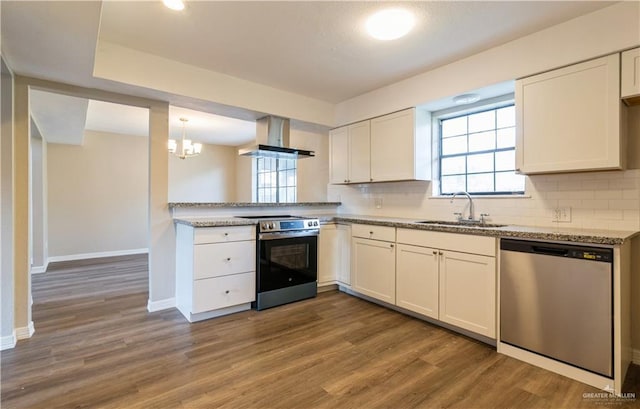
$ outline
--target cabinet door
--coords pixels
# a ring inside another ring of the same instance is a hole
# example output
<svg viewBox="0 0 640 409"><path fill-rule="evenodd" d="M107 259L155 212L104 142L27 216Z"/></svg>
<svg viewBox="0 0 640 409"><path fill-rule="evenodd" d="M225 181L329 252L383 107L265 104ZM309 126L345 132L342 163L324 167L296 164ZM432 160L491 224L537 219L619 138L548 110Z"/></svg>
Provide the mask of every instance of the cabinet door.
<svg viewBox="0 0 640 409"><path fill-rule="evenodd" d="M491 338L496 338L495 324L496 316L496 273L495 258L491 257L448 251L443 251L440 256L440 297L439 314L440 320Z"/></svg>
<svg viewBox="0 0 640 409"><path fill-rule="evenodd" d="M349 175L349 131L348 127L342 127L330 131L330 183L335 184L339 184L348 183Z"/></svg>
<svg viewBox="0 0 640 409"><path fill-rule="evenodd" d="M348 179L350 183L355 183L370 182L370 121L364 121L349 126L349 175Z"/></svg>
<svg viewBox="0 0 640 409"><path fill-rule="evenodd" d="M358 292L391 304L395 304L395 245L388 242L356 238L352 238L352 254L351 252L353 275L354 279L353 288Z"/></svg>
<svg viewBox="0 0 640 409"><path fill-rule="evenodd" d="M396 278L396 305L438 320L439 267L438 250L434 249L400 244L397 247Z"/></svg>
<svg viewBox="0 0 640 409"><path fill-rule="evenodd" d="M340 251L338 233L337 228L335 224L329 224L321 226L318 242L318 284L320 285L333 283L336 279L339 266Z"/></svg>
<svg viewBox="0 0 640 409"><path fill-rule="evenodd" d="M376 182L381 181L410 180L415 178L415 141L414 136L415 108L402 111L372 119L371 124L371 179Z"/></svg>
<svg viewBox="0 0 640 409"><path fill-rule="evenodd" d="M624 167L624 155L621 149L620 56L615 54L609 56L563 68L516 81L516 167L525 174L605 169L619 169Z"/></svg>
<svg viewBox="0 0 640 409"><path fill-rule="evenodd" d="M640 48L633 49L623 52L621 56L621 98L636 97L640 97Z"/></svg>
<svg viewBox="0 0 640 409"><path fill-rule="evenodd" d="M350 261L351 247L350 243L351 239L351 226L338 224L336 229L338 246L340 253L338 262L337 279L340 283L345 285L350 286L352 282L351 277L351 266Z"/></svg>

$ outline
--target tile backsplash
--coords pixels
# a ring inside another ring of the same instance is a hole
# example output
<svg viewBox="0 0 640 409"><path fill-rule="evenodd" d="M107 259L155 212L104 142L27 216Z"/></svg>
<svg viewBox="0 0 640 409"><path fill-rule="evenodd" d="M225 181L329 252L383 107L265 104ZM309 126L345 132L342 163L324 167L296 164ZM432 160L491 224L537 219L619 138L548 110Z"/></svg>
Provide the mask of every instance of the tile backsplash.
<svg viewBox="0 0 640 409"><path fill-rule="evenodd" d="M640 230L640 169L622 171L592 172L552 175L537 175L527 177L524 197L474 197L476 217L483 213L488 213L490 222L533 226L583 228L613 230ZM426 219L455 220L454 212L462 212L468 216L468 200L464 197L456 198L452 204L448 198L432 197L432 183L415 181L354 185L328 185L328 201L340 201L344 204L338 208L340 213L410 218L421 220ZM571 222L557 222L553 221L554 209L560 207L571 207Z"/></svg>

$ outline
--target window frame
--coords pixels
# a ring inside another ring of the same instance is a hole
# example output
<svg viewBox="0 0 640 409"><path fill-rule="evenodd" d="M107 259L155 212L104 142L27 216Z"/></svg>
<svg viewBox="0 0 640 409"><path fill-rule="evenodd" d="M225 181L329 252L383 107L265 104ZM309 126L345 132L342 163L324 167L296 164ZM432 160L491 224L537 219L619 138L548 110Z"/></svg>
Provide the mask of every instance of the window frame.
<svg viewBox="0 0 640 409"><path fill-rule="evenodd" d="M437 176L438 183L434 185L434 196L439 197L449 197L454 193L443 193L442 188L442 163L443 159L458 157L467 157L470 155L493 153L493 170L489 172L468 173L465 164L465 173L445 176L453 176L462 175L467 176L477 174L493 173L494 191L488 192L471 192L467 190L473 196L493 197L506 196L521 196L525 194L526 184L522 190L514 191L495 191L495 184L496 174L502 171L496 171L496 161L495 154L502 152L515 151L515 147L503 148L498 148L479 151L469 152L468 129L466 134L467 138L467 152L447 155L443 155L442 121L468 116L485 112L494 111L515 105L512 93L504 96L478 102L478 103L464 107L456 107L433 113L434 130L437 135L437 148L436 150L438 157L434 163L437 167L434 172ZM468 179L465 177L465 188L468 189ZM490 130L496 131L499 129L495 127Z"/></svg>
<svg viewBox="0 0 640 409"><path fill-rule="evenodd" d="M297 203L297 159L286 159L266 157L257 157L255 161L255 170L254 174L255 178L255 203ZM295 177L295 185L287 185L283 188L289 188L293 187L294 190L293 201L281 201L280 194L280 172L292 171L293 169ZM272 174L275 173L276 184L275 187L265 187L260 185L260 174ZM275 164L276 170L260 171L259 161L264 159L275 160ZM275 190L275 201L260 201L260 190L266 191L269 190ZM281 161L291 162L293 166L289 166L283 169L280 168Z"/></svg>

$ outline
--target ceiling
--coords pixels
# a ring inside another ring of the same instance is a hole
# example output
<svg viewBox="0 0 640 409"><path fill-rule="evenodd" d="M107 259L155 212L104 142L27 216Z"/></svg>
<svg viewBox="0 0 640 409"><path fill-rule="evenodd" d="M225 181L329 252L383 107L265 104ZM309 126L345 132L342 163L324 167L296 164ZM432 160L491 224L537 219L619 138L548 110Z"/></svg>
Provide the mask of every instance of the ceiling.
<svg viewBox="0 0 640 409"><path fill-rule="evenodd" d="M415 12L417 24L407 37L393 41L383 42L371 39L364 29L364 20L375 11L388 6L390 2L316 1L278 2L250 2L198 1L188 2L186 10L181 12L170 11L159 2L112 1L103 3L99 39L181 62L334 103L342 101L515 39L601 7L608 3L571 1L463 2L449 1L393 2L394 7L401 6Z"/></svg>
<svg viewBox="0 0 640 409"><path fill-rule="evenodd" d="M165 8L160 1L21 1L1 0L2 53L15 73L56 81L167 101L171 103L173 113L179 106L203 113L216 114L246 120L222 125L220 134L231 135L232 123L238 126L238 135L243 135L249 123L264 114L155 89L94 77L93 71L97 45L102 41L121 45L171 60L331 103L336 103L474 54L545 28L607 6L613 2L585 1L423 1L419 2L327 1L274 2L270 1L187 1L186 11L176 12ZM369 14L390 4L413 10L417 17L416 27L407 37L389 42L372 41L363 31L363 22ZM110 112L108 106L87 101L86 124L102 128L113 121L95 119L112 114L124 123L127 114ZM196 133L200 123L194 120L189 123L188 133ZM117 132L134 134L140 130L125 130L120 123ZM53 111L44 117L56 117ZM171 123L180 122L172 115ZM40 127L44 121L36 119Z"/></svg>
<svg viewBox="0 0 640 409"><path fill-rule="evenodd" d="M149 133L148 128L149 122L148 109L80 98L37 90L30 90L30 107L32 116L43 138L51 143L82 145L85 130L147 137ZM183 126L180 118L188 119L185 129L187 139L203 143L219 145L236 146L243 145L254 140L256 127L255 122L236 119L178 107L170 106L169 113L170 138L181 138Z"/></svg>

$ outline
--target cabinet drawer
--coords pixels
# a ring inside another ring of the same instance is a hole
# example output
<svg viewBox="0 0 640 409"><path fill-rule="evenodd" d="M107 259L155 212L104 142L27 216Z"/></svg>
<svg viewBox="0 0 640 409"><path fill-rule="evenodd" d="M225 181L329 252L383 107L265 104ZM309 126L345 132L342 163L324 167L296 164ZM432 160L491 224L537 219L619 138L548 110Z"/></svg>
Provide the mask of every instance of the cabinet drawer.
<svg viewBox="0 0 640 409"><path fill-rule="evenodd" d="M256 245L255 241L238 241L236 242L209 244L202 244L194 246L194 279L199 279L222 276L232 274L255 271Z"/></svg>
<svg viewBox="0 0 640 409"><path fill-rule="evenodd" d="M396 238L396 228L394 227L371 225L353 224L351 229L352 231L352 237L358 237L376 240L388 241L395 242Z"/></svg>
<svg viewBox="0 0 640 409"><path fill-rule="evenodd" d="M496 257L496 238L492 237L477 236L471 235L408 229L398 229L397 234L397 243L408 244L418 246L457 251L467 253L478 254Z"/></svg>
<svg viewBox="0 0 640 409"><path fill-rule="evenodd" d="M228 276L212 278L194 281L192 313L199 313L240 304L251 302L255 300L255 272L249 272L247 273L237 274Z"/></svg>
<svg viewBox="0 0 640 409"><path fill-rule="evenodd" d="M232 226L228 227L218 227L196 228L194 235L194 244L217 243L238 241L251 240L255 240L255 226Z"/></svg>

